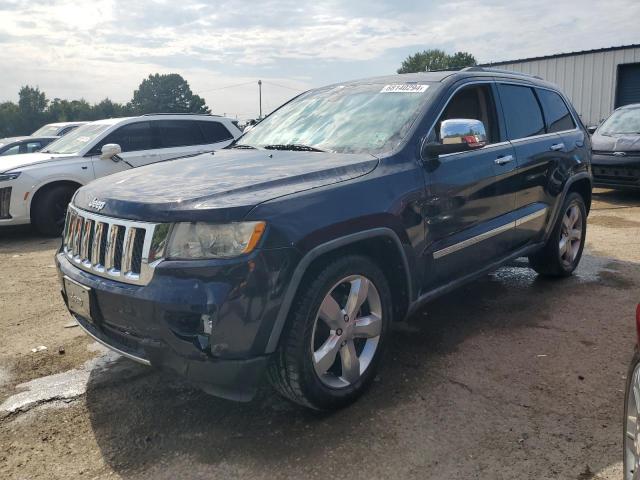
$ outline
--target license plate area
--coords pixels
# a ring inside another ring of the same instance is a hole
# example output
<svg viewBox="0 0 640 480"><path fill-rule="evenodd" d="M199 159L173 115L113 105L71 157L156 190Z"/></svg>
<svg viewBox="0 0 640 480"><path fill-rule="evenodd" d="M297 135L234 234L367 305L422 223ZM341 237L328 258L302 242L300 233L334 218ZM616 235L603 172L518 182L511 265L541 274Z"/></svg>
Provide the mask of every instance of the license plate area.
<svg viewBox="0 0 640 480"><path fill-rule="evenodd" d="M69 310L89 321L92 321L91 314L91 302L90 295L91 289L72 280L68 276L63 278L67 303Z"/></svg>

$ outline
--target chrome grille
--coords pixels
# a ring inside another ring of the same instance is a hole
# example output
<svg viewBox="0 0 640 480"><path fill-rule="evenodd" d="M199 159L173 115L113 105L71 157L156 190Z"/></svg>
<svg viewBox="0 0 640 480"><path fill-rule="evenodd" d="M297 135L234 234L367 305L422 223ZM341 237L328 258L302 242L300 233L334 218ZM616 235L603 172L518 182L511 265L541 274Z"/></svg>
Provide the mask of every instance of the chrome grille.
<svg viewBox="0 0 640 480"><path fill-rule="evenodd" d="M11 218L10 211L10 204L12 189L12 187L5 187L0 189L0 219L4 219Z"/></svg>
<svg viewBox="0 0 640 480"><path fill-rule="evenodd" d="M149 263L149 256L153 235L157 224L117 219L82 211L70 205L67 214L63 239L63 249L68 258L79 268L94 274L132 284L145 285L150 281L156 261Z"/></svg>

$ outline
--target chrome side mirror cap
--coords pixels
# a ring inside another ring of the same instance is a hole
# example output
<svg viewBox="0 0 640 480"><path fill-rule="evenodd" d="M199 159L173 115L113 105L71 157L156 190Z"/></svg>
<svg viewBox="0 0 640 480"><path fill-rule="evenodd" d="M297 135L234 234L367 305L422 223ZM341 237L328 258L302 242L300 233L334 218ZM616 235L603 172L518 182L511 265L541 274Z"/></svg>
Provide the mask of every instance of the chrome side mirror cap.
<svg viewBox="0 0 640 480"><path fill-rule="evenodd" d="M459 145L465 149L473 149L485 147L487 140L486 130L483 123L479 120L467 119L449 119L442 122L440 128L440 137L442 145Z"/></svg>
<svg viewBox="0 0 640 480"><path fill-rule="evenodd" d="M454 153L477 149L484 147L487 143L487 136L485 127L482 121L471 119L449 119L441 122L439 133L439 140L426 142L423 147L422 152L423 158L433 158L443 154ZM435 136L431 134L431 139Z"/></svg>
<svg viewBox="0 0 640 480"><path fill-rule="evenodd" d="M122 151L120 145L116 144L106 144L102 146L100 158L106 160L111 159L115 156L120 154Z"/></svg>

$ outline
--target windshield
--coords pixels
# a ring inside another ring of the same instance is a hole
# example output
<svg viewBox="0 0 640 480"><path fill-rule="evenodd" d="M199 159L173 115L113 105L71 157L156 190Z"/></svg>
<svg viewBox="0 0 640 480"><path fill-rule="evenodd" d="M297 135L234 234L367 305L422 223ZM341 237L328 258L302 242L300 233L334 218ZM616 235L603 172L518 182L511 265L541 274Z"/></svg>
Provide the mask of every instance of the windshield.
<svg viewBox="0 0 640 480"><path fill-rule="evenodd" d="M378 153L394 149L404 137L417 117L429 94L428 84L407 83L390 85L378 84L359 84L329 87L308 92L298 97L276 111L250 130L237 142L236 146L267 148L320 150L342 153Z"/></svg>
<svg viewBox="0 0 640 480"><path fill-rule="evenodd" d="M111 126L110 124L91 123L79 127L62 137L49 144L43 152L47 153L62 154L73 154L77 153L90 143Z"/></svg>
<svg viewBox="0 0 640 480"><path fill-rule="evenodd" d="M640 134L640 108L630 108L626 109L622 109L615 112L602 124L598 130L598 133L603 135L620 134Z"/></svg>
<svg viewBox="0 0 640 480"><path fill-rule="evenodd" d="M60 127L52 125L45 125L39 129L34 132L33 132L31 136L56 136L58 131Z"/></svg>

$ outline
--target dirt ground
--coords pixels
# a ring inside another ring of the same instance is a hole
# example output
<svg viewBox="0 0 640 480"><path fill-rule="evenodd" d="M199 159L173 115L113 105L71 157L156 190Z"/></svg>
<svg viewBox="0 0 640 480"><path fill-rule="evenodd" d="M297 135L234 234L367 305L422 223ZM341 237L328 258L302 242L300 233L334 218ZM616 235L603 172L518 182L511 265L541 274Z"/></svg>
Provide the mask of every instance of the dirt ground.
<svg viewBox="0 0 640 480"><path fill-rule="evenodd" d="M310 413L283 400L265 386L253 403L238 404L207 396L174 377L134 363L98 347L72 323L60 297L53 255L60 241L43 239L26 230L0 233L0 479L75 478L244 478L251 479L288 478L545 479L621 479L621 425L625 377L635 338L633 314L640 297L640 195L596 190L588 228L586 253L575 277L560 281L542 280L521 260L429 304L415 316L394 329L384 367L369 393L348 409L327 416ZM30 351L44 345L47 350Z"/></svg>

